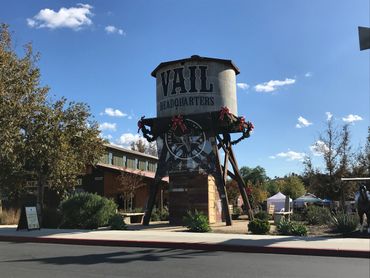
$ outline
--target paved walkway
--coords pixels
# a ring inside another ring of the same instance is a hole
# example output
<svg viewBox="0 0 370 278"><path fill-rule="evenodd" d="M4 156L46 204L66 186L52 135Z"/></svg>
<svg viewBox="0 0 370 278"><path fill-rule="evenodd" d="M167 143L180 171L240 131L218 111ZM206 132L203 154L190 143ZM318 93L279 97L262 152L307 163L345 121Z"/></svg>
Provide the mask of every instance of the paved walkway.
<svg viewBox="0 0 370 278"><path fill-rule="evenodd" d="M183 232L183 227L177 227L157 229L145 228L141 229L120 231L108 230L79 230L57 229L45 229L29 231L25 230L20 231L16 231L16 226L0 226L0 241L34 242L72 244L91 245L152 247L165 248L194 249L201 250L245 252L272 253L310 255L358 257L363 258L370 258L370 238L346 238L312 237L276 236L265 235L204 233L197 233Z"/></svg>

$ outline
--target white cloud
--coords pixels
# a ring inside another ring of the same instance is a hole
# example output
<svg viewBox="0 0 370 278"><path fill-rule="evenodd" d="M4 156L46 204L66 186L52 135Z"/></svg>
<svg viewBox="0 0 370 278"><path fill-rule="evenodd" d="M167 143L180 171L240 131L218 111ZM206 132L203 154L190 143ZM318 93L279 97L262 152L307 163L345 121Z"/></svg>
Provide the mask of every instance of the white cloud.
<svg viewBox="0 0 370 278"><path fill-rule="evenodd" d="M237 83L237 87L241 89L242 90L247 90L250 86L246 83Z"/></svg>
<svg viewBox="0 0 370 278"><path fill-rule="evenodd" d="M272 156L274 155L268 157L271 159L276 159L276 156Z"/></svg>
<svg viewBox="0 0 370 278"><path fill-rule="evenodd" d="M343 121L348 123L352 123L356 121L360 121L364 119L361 116L357 115L349 114L348 116L342 118Z"/></svg>
<svg viewBox="0 0 370 278"><path fill-rule="evenodd" d="M127 116L127 114L120 111L121 110L110 108L105 108L104 113L100 113L100 115L106 115L114 117L123 117Z"/></svg>
<svg viewBox="0 0 370 278"><path fill-rule="evenodd" d="M138 134L127 133L123 133L117 141L117 143L122 145L127 146L131 144L132 142L136 142L140 140L142 140L143 141L145 145L149 145L148 144L147 140Z"/></svg>
<svg viewBox="0 0 370 278"><path fill-rule="evenodd" d="M275 155L277 156L270 156L270 158L275 159L277 157L283 158L287 158L287 161L292 161L294 160L303 161L303 160L306 155L305 153L301 153L293 151L288 151L286 152L282 152Z"/></svg>
<svg viewBox="0 0 370 278"><path fill-rule="evenodd" d="M310 149L310 150L314 156L320 156L328 152L329 152L329 148L323 141L319 140L314 143L314 144L309 147Z"/></svg>
<svg viewBox="0 0 370 278"><path fill-rule="evenodd" d="M313 122L310 122L306 119L301 116L298 119L298 123L296 124L296 128L300 128L307 127L313 124L311 123Z"/></svg>
<svg viewBox="0 0 370 278"><path fill-rule="evenodd" d="M330 121L332 119L333 115L331 112L327 112L325 113L327 117L327 121Z"/></svg>
<svg viewBox="0 0 370 278"><path fill-rule="evenodd" d="M123 30L111 25L105 27L105 32L106 30L107 34L114 34L125 35L125 32Z"/></svg>
<svg viewBox="0 0 370 278"><path fill-rule="evenodd" d="M105 122L99 125L99 129L103 131L103 130L107 130L116 131L116 123L111 123Z"/></svg>
<svg viewBox="0 0 370 278"><path fill-rule="evenodd" d="M36 15L31 18L27 18L27 23L29 27L36 28L47 28L51 29L62 28L70 28L74 30L78 30L85 26L91 25L92 23L91 17L94 15L91 11L93 7L87 4L77 4L76 7L67 8L61 7L58 12L48 8L40 10Z"/></svg>
<svg viewBox="0 0 370 278"><path fill-rule="evenodd" d="M306 72L304 76L307 77L311 77L312 75L312 73L311 72L307 72L307 74Z"/></svg>
<svg viewBox="0 0 370 278"><path fill-rule="evenodd" d="M297 81L294 79L287 78L284 80L270 80L270 81L259 84L258 84L254 87L257 92L272 92L278 89L276 88L279 87L287 85L293 84Z"/></svg>
<svg viewBox="0 0 370 278"><path fill-rule="evenodd" d="M111 134L108 134L106 135L101 132L100 135L101 138L103 139L107 139L109 141L114 138L113 137Z"/></svg>

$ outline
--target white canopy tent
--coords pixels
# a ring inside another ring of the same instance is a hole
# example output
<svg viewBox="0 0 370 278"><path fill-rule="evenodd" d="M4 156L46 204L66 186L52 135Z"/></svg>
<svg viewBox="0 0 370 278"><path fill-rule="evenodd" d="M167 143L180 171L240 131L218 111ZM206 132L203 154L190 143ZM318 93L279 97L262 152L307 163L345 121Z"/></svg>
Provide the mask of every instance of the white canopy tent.
<svg viewBox="0 0 370 278"><path fill-rule="evenodd" d="M286 196L280 192L278 192L278 193L274 195L267 199L267 207L271 206L269 205L274 205L275 207L274 212L279 212L284 211L285 207L285 204ZM289 199L290 207L292 208L293 201L290 197Z"/></svg>

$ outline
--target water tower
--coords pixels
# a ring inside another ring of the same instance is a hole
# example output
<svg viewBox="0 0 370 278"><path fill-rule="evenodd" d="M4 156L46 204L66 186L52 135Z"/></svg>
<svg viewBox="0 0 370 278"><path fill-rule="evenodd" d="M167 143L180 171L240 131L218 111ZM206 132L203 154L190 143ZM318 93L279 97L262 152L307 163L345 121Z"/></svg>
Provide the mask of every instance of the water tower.
<svg viewBox="0 0 370 278"><path fill-rule="evenodd" d="M237 181L240 193L250 218L253 218L244 182L240 175L232 146L238 143L249 136L253 128L252 123L237 115L236 85L236 76L240 71L231 60L201 57L196 55L189 58L161 63L151 74L156 78L157 117L149 119L142 118L138 123L139 129L148 141L157 141L159 160L154 182L150 189L150 194L145 213L143 224L148 226L161 178L169 175L169 216L170 224L182 224L182 220L187 211L202 211L208 218L211 224L225 219L227 226L232 224L225 185L228 176ZM232 142L230 133L240 133L240 137ZM223 149L224 155L223 162L220 158L219 149ZM229 161L232 169L228 169Z"/></svg>

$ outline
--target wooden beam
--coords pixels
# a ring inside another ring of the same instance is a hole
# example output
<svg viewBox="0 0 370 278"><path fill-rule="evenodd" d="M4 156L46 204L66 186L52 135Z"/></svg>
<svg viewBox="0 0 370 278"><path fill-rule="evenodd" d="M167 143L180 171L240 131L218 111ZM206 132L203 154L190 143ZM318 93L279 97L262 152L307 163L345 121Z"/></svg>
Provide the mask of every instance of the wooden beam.
<svg viewBox="0 0 370 278"><path fill-rule="evenodd" d="M243 200L244 205L247 207L247 211L249 216L249 220L253 220L254 219L253 212L251 208L250 204L245 188L246 187L244 181L241 176L239 170L238 165L233 152L232 146L230 145L229 147L230 159L229 159L232 166L234 172L234 176L236 179L239 189L241 195Z"/></svg>
<svg viewBox="0 0 370 278"><path fill-rule="evenodd" d="M216 158L216 168L217 166L216 173L216 177L218 191L221 199L222 207L227 227L232 225L232 221L229 209L229 205L227 195L224 178L223 179L222 170L222 166L221 166L219 154L217 145L217 141L215 137L214 136L214 140L212 143L212 147L214 154Z"/></svg>
<svg viewBox="0 0 370 278"><path fill-rule="evenodd" d="M223 179L226 186L227 176L228 168L229 152L227 152L229 151L225 152L224 161L224 165L221 169L223 174Z"/></svg>
<svg viewBox="0 0 370 278"><path fill-rule="evenodd" d="M163 145L158 163L158 164L155 176L154 181L150 187L150 191L148 200L143 220L143 225L149 225L150 220L153 208L155 203L156 197L162 177L161 174L162 167L165 167L165 161L167 154L167 146Z"/></svg>

